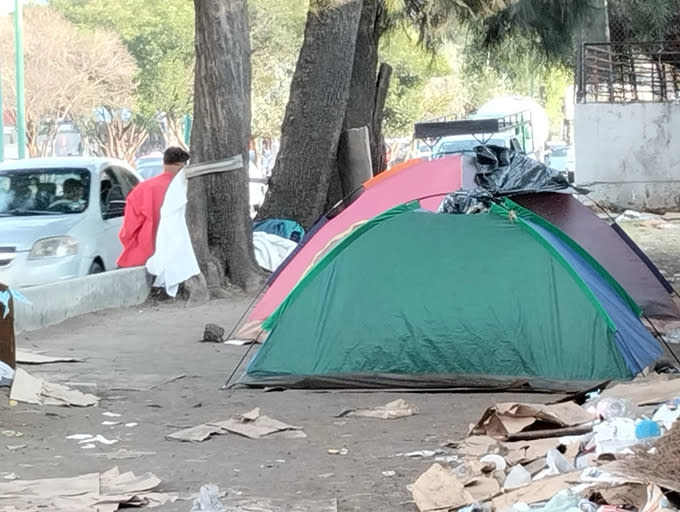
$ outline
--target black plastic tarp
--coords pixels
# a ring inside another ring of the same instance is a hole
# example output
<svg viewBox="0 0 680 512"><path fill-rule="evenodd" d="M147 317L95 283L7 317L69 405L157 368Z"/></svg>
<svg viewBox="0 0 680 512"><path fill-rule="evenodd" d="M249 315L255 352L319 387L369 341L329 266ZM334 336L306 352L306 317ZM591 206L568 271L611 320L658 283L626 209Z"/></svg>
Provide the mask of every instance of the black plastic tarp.
<svg viewBox="0 0 680 512"><path fill-rule="evenodd" d="M438 213L457 214L465 214L478 213L489 208L493 200L493 195L485 189L480 188L476 188L472 190L461 189L446 196L439 207Z"/></svg>
<svg viewBox="0 0 680 512"><path fill-rule="evenodd" d="M491 145L480 145L475 148L477 169L475 181L478 186L488 191L494 196L498 197L541 192L551 192L571 194L587 194L587 190L574 187L569 183L566 177L559 172L541 163L522 154L515 149Z"/></svg>

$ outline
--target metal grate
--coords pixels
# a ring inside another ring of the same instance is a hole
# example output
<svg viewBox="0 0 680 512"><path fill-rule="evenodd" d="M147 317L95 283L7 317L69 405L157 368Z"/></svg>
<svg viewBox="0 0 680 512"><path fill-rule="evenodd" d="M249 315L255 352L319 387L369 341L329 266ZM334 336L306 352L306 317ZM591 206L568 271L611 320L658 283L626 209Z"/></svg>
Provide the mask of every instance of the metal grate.
<svg viewBox="0 0 680 512"><path fill-rule="evenodd" d="M584 102L675 102L680 101L680 41L673 42L660 42L638 43L631 42L617 43L584 44L582 53L579 91L580 100Z"/></svg>

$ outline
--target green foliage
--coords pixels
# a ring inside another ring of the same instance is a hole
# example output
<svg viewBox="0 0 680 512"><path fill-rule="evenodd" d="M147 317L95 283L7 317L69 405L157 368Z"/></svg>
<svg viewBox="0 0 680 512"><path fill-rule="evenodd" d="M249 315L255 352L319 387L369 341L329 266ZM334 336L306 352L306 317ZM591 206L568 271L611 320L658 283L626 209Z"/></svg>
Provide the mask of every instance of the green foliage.
<svg viewBox="0 0 680 512"><path fill-rule="evenodd" d="M429 81L436 77L443 77L449 74L450 70L448 62L440 56L431 54L418 44L417 34L411 30L397 29L382 37L379 50L380 59L393 67L393 71L385 109L384 120L385 124L384 131L387 136L394 136L412 133L414 122L424 117L426 111L432 109L434 104L443 100L431 96L426 99L425 92Z"/></svg>
<svg viewBox="0 0 680 512"><path fill-rule="evenodd" d="M564 98L566 89L574 80L573 71L547 55L538 45L537 38L517 33L513 34L496 43L491 50L483 45L484 32L479 29L476 33L472 31L465 52L466 57L465 68L466 84L473 92L473 102L477 107L494 96L508 93L532 97L543 104L551 123L551 129L554 134L559 134L562 126Z"/></svg>
<svg viewBox="0 0 680 512"><path fill-rule="evenodd" d="M680 0L608 0L611 41L663 41L674 38L672 33L677 30L676 17L680 12Z"/></svg>
<svg viewBox="0 0 680 512"><path fill-rule="evenodd" d="M251 38L252 96L252 134L256 137L279 137L285 108L288 99L290 86L303 37L307 6L305 2L298 0L281 0L274 2L267 0L249 0Z"/></svg>
<svg viewBox="0 0 680 512"><path fill-rule="evenodd" d="M114 2L107 0L51 0L51 4L65 15L69 20L82 27L114 29L120 36L135 59L139 70L136 77L137 86L136 111L149 118L159 111L164 111L174 117L190 111L192 99L194 48L194 21L193 2L186 0L118 0Z"/></svg>

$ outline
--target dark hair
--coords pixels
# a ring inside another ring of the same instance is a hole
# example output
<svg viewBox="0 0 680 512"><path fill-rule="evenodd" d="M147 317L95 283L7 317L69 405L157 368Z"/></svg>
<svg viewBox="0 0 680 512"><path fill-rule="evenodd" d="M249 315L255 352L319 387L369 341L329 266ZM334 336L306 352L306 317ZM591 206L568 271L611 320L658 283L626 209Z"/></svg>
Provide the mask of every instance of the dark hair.
<svg viewBox="0 0 680 512"><path fill-rule="evenodd" d="M81 181L77 179L71 178L65 180L62 186L65 193L68 189L68 191L72 191L82 187Z"/></svg>
<svg viewBox="0 0 680 512"><path fill-rule="evenodd" d="M165 150L163 157L164 164L186 163L190 157L189 153L181 148L177 147L170 147Z"/></svg>

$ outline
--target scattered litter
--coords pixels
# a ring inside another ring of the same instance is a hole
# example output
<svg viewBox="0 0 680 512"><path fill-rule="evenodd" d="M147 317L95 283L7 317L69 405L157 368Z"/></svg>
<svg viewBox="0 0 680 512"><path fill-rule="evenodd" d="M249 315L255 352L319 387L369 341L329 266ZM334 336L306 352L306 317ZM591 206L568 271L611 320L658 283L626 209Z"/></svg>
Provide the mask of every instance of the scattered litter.
<svg viewBox="0 0 680 512"><path fill-rule="evenodd" d="M94 447L96 443L100 443L106 445L110 445L114 444L118 442L117 440L110 440L100 434L96 435L88 434L74 434L66 437L66 439L71 440L76 440L80 444L90 444Z"/></svg>
<svg viewBox="0 0 680 512"><path fill-rule="evenodd" d="M672 393L678 381L656 376L612 387L624 392L620 394L610 392L575 395L557 404L501 404L488 409L470 431L469 437L461 442L447 441L443 446L457 450L455 454L436 459L450 464L433 464L410 488L419 511L452 510L464 512L656 512L677 510L677 494L680 489L680 393ZM434 455L434 451L423 450L402 455L421 459ZM653 411L641 408L648 402L663 404ZM572 400L589 399L582 408ZM638 388L641 383L645 391Z"/></svg>
<svg viewBox="0 0 680 512"><path fill-rule="evenodd" d="M193 502L193 504L190 512L227 512L222 504L220 499L222 496L217 486L213 484L202 485L199 491L198 495Z"/></svg>
<svg viewBox="0 0 680 512"><path fill-rule="evenodd" d="M138 426L138 423L135 422L125 423L125 427L130 428L132 428Z"/></svg>
<svg viewBox="0 0 680 512"><path fill-rule="evenodd" d="M334 473L323 473L316 476L319 478L325 479L333 477L336 474Z"/></svg>
<svg viewBox="0 0 680 512"><path fill-rule="evenodd" d="M398 453L394 456L401 457L406 457L419 459L430 458L439 455L445 455L447 452L442 449L438 449L434 450L421 450L403 453Z"/></svg>
<svg viewBox="0 0 680 512"><path fill-rule="evenodd" d="M349 452L347 448L342 448L340 449L328 449L328 454L333 455L347 455Z"/></svg>
<svg viewBox="0 0 680 512"><path fill-rule="evenodd" d="M80 512L115 511L119 506L130 507L152 507L175 502L179 496L172 494L151 492L162 482L154 474L148 473L138 476L131 472L120 473L117 467L103 473L93 473L71 478L62 478L31 480L17 480L10 482L0 482L0 510L3 506L16 508L3 508L7 510L76 510Z"/></svg>
<svg viewBox="0 0 680 512"><path fill-rule="evenodd" d="M103 412L102 415L108 417L119 417L123 416L121 414L107 411L105 412Z"/></svg>
<svg viewBox="0 0 680 512"><path fill-rule="evenodd" d="M102 422L102 425L107 426L113 426L121 424L119 423L121 422L107 420Z"/></svg>
<svg viewBox="0 0 680 512"><path fill-rule="evenodd" d="M123 449L120 449L114 452L104 453L98 453L94 456L101 457L105 457L110 460L120 460L135 459L140 457L156 455L156 452L150 451L139 451Z"/></svg>
<svg viewBox="0 0 680 512"><path fill-rule="evenodd" d="M22 369L17 369L10 393L10 399L19 402L42 405L75 406L85 407L97 405L100 399L96 396L71 389L63 385L47 382L42 379L33 377Z"/></svg>
<svg viewBox="0 0 680 512"><path fill-rule="evenodd" d="M370 409L366 409L346 410L340 413L337 417L350 416L355 416L376 418L383 419L396 419L411 416L417 414L417 408L402 399L398 399L385 405Z"/></svg>
<svg viewBox="0 0 680 512"><path fill-rule="evenodd" d="M388 477L393 477L397 475L396 471L383 471L382 474L383 476Z"/></svg>
<svg viewBox="0 0 680 512"><path fill-rule="evenodd" d="M0 433L3 437L8 437L12 438L21 437L23 436L23 433L17 431L11 430L2 430Z"/></svg>
<svg viewBox="0 0 680 512"><path fill-rule="evenodd" d="M43 355L42 353L29 351L25 350L17 349L15 355L17 363L24 364L33 364L37 365L55 363L65 363L82 362L81 359L70 357L55 357Z"/></svg>
<svg viewBox="0 0 680 512"><path fill-rule="evenodd" d="M96 444L92 443L88 443L88 444L81 445L81 449L92 449L96 448Z"/></svg>
<svg viewBox="0 0 680 512"><path fill-rule="evenodd" d="M628 222L646 222L661 223L665 223L666 221L663 217L655 214L648 213L638 212L634 210L626 210L615 219L616 223Z"/></svg>
<svg viewBox="0 0 680 512"><path fill-rule="evenodd" d="M10 473L2 472L4 473L0 473L2 475L3 479L13 481L18 479L18 477L14 472Z"/></svg>
<svg viewBox="0 0 680 512"><path fill-rule="evenodd" d="M27 446L26 444L22 444L20 445L7 445L7 447L6 448L11 451L14 451L28 447Z"/></svg>
<svg viewBox="0 0 680 512"><path fill-rule="evenodd" d="M202 442L214 435L221 435L229 432L237 434L253 439L260 439L264 437L305 438L307 437L302 428L287 424L260 414L259 409L255 409L237 417L222 421L203 424L176 432L167 436L170 439L191 442Z"/></svg>
<svg viewBox="0 0 680 512"><path fill-rule="evenodd" d="M205 326L202 342L213 342L220 343L224 341L223 336L224 338L225 330L221 326L214 324L210 323Z"/></svg>
<svg viewBox="0 0 680 512"><path fill-rule="evenodd" d="M436 462L424 473L418 478L413 486L412 491L413 498L418 508L422 512L455 509L474 503L474 499L455 475Z"/></svg>
<svg viewBox="0 0 680 512"><path fill-rule="evenodd" d="M75 440L80 441L90 439L95 436L88 434L72 434L74 435L67 436L66 439L71 440Z"/></svg>
<svg viewBox="0 0 680 512"><path fill-rule="evenodd" d="M98 442L105 445L112 445L118 443L118 441L116 440L110 440L100 434L97 435L92 437L88 439L86 439L79 441L80 444L89 442L90 443L96 443Z"/></svg>

